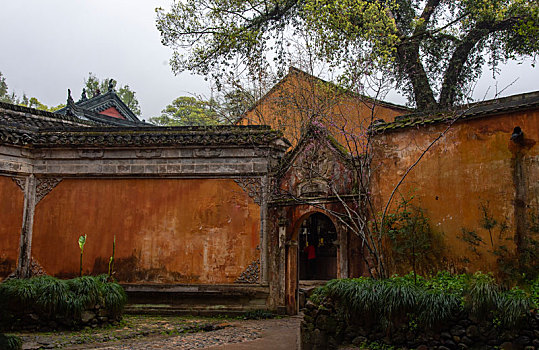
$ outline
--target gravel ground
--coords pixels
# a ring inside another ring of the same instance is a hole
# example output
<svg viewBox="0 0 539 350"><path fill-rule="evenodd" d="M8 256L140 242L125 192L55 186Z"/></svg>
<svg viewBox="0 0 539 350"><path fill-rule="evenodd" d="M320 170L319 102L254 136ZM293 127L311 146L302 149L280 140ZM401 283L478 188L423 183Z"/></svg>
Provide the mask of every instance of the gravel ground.
<svg viewBox="0 0 539 350"><path fill-rule="evenodd" d="M125 342L105 346L89 347L86 349L117 350L132 350L155 349L179 349L183 350L192 349L201 349L224 344L237 343L256 339L260 337L262 327L252 326L254 325L240 324L242 325L228 327L223 329L207 332L202 332L158 339L148 339Z"/></svg>
<svg viewBox="0 0 539 350"><path fill-rule="evenodd" d="M239 343L257 339L273 329L287 327L292 324L289 318L262 320L212 319L185 318L179 317L133 316L127 316L120 325L106 328L87 329L79 332L19 333L24 342L23 349L27 350L48 349L67 349L72 350L81 349L124 350L163 349L200 349L227 344Z"/></svg>

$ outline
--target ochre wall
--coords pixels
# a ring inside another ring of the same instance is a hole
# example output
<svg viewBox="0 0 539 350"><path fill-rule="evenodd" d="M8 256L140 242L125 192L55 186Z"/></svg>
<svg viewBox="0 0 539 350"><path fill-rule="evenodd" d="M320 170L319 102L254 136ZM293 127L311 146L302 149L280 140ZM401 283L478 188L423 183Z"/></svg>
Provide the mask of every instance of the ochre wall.
<svg viewBox="0 0 539 350"><path fill-rule="evenodd" d="M493 251L505 245L510 253L515 251L515 238L519 236L516 217L526 221L533 210L538 214L539 190L539 146L537 142L539 137L539 110L534 110L458 122L435 145L409 174L393 201L393 209L400 200L400 194L406 197L415 196L412 204L424 208L432 226L443 238L443 256L439 256L440 267L458 272L480 270L495 271L501 267ZM378 137L377 153L373 165L378 170L374 172L373 195L381 212L394 187L410 165L417 160L421 152L448 126L442 123L434 126L390 132ZM476 247L477 253L473 252L472 246L463 241L463 229L476 232L483 241ZM515 126L520 126L524 133L523 145L519 146L509 139ZM488 216L498 222L490 232L484 226L482 206L487 209ZM525 202L519 204L516 187ZM523 176L517 176L519 166ZM501 229L505 221L507 229ZM492 233L493 246L490 238Z"/></svg>
<svg viewBox="0 0 539 350"><path fill-rule="evenodd" d="M6 277L15 270L18 258L19 243L22 223L24 196L23 192L18 186L10 177L0 176L0 207L0 280Z"/></svg>
<svg viewBox="0 0 539 350"><path fill-rule="evenodd" d="M348 146L347 136L363 137L374 113L376 119L383 119L388 122L393 121L396 116L409 113L407 109L380 103L374 106L370 100L339 89L329 83L300 71L293 70L265 96L259 101L257 105L246 113L239 123L243 125L257 125L262 124L269 125L274 129L283 131L285 137L295 146L302 135L305 124L309 121L317 120L328 128L334 137L346 148L350 146L356 154L353 141Z"/></svg>
<svg viewBox="0 0 539 350"><path fill-rule="evenodd" d="M113 235L116 235L116 277L122 282L191 283L233 283L249 264L259 256L258 248L260 233L260 207L231 179L126 179L107 180L89 179L63 179L36 207L34 223L33 255L48 274L63 277L78 275L80 253L77 241L79 236L87 233L87 242L84 249L83 269L85 274L94 274L106 273L112 250Z"/></svg>

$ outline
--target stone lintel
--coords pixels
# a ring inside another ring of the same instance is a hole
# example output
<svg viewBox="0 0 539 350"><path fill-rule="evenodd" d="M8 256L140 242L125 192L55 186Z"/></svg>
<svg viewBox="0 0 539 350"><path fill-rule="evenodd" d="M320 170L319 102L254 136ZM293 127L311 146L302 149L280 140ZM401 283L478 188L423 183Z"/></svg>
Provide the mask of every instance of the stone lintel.
<svg viewBox="0 0 539 350"><path fill-rule="evenodd" d="M66 176L70 177L87 176L120 176L193 177L215 177L256 176L267 173L273 159L268 155L278 151L270 147L253 147L249 148L237 147L161 148L116 149L98 148L81 148L31 149L13 146L0 146L0 168L0 173L13 174L34 174L38 176Z"/></svg>

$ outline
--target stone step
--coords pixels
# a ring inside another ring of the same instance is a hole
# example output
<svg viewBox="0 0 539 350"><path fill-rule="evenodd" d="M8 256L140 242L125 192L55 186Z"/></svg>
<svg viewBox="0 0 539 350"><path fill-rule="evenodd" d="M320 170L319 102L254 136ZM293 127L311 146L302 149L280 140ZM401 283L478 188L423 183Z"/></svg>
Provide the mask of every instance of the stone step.
<svg viewBox="0 0 539 350"><path fill-rule="evenodd" d="M255 308L249 309L249 308L225 306L212 308L200 306L196 307L181 307L165 304L130 304L132 305L127 305L124 311L127 314L165 315L184 315L207 316L225 315L228 316L239 316L249 311L257 310L262 308Z"/></svg>
<svg viewBox="0 0 539 350"><path fill-rule="evenodd" d="M183 314L204 315L227 314L236 315L255 310L267 310L267 301L269 294L268 286L252 285L176 285L138 284L123 284L128 296L128 303L125 312L135 314Z"/></svg>

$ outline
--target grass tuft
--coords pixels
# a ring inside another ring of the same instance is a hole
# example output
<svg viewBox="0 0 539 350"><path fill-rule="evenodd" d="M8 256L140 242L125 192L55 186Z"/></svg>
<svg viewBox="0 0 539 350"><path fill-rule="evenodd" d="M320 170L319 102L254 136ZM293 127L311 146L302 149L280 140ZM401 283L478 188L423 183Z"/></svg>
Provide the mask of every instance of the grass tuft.
<svg viewBox="0 0 539 350"><path fill-rule="evenodd" d="M330 298L337 301L344 314L349 318L359 315L368 317L383 325L390 323L394 320L404 319L410 315L424 327L431 327L449 320L464 311L479 318L496 317L507 327L514 327L529 314L530 310L537 306L537 296L539 292L539 281L534 281L530 287L530 292L517 288L509 290L503 290L494 280L491 274L477 273L473 275L452 275L447 272L441 272L431 278L427 279L412 274L402 277L396 276L383 280L364 278L332 280L314 292L310 299L316 304L323 304L325 298Z"/></svg>
<svg viewBox="0 0 539 350"><path fill-rule="evenodd" d="M18 337L13 335L9 335L1 334L0 332L0 349L5 350L18 350L22 349L22 342L21 338Z"/></svg>
<svg viewBox="0 0 539 350"><path fill-rule="evenodd" d="M0 284L0 324L16 318L16 315L27 313L37 313L47 318L53 319L59 317L69 320L76 321L84 310L93 308L98 304L111 311L114 317L119 316L127 302L127 297L122 287L114 282L107 282L107 276L96 277L86 276L68 280L63 280L48 276L41 276L29 279L12 279Z"/></svg>

